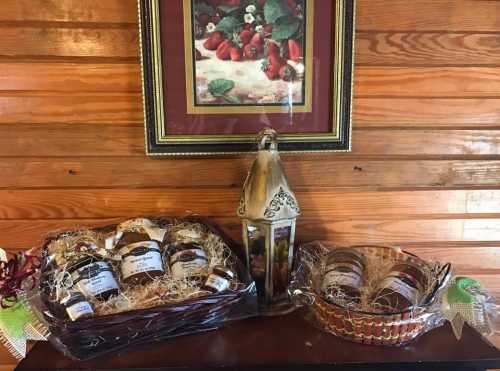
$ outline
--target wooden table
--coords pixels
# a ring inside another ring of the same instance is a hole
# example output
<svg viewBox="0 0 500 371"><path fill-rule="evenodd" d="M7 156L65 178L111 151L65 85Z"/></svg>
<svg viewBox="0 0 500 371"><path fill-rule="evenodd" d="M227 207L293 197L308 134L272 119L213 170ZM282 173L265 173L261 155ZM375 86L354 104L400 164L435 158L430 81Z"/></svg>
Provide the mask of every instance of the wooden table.
<svg viewBox="0 0 500 371"><path fill-rule="evenodd" d="M181 369L185 371L204 370L237 370L241 371L254 370L394 370L402 371L417 370L484 370L490 368L500 368L500 352L482 340L480 336L469 328L464 329L463 339L458 342L453 336L451 328L447 325L421 337L415 344L402 348L394 348L367 346L351 343L319 331L304 320L298 312L284 317L268 318L254 318L231 324L219 331L183 337L164 342L151 344L123 352L119 355L109 356L85 362L76 362L64 357L48 343L38 343L25 360L21 362L16 370L23 371L58 370L69 369L122 370L129 369L168 370Z"/></svg>

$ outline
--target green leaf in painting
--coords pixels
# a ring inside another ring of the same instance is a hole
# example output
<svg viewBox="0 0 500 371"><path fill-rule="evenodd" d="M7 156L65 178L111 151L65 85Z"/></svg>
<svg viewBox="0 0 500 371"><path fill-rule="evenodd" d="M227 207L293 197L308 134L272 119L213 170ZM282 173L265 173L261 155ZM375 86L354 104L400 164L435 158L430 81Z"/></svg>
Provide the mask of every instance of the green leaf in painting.
<svg viewBox="0 0 500 371"><path fill-rule="evenodd" d="M208 85L208 89L211 94L216 97L220 97L222 96L227 92L234 88L235 84L235 82L231 80L223 79L218 79L211 81Z"/></svg>
<svg viewBox="0 0 500 371"><path fill-rule="evenodd" d="M267 0L264 7L264 15L267 23L275 24L276 20L282 17L289 16L290 14L290 10L283 0Z"/></svg>
<svg viewBox="0 0 500 371"><path fill-rule="evenodd" d="M224 13L229 14L236 11L240 9L238 6L237 6L219 5L218 8L224 12Z"/></svg>
<svg viewBox="0 0 500 371"><path fill-rule="evenodd" d="M225 17L218 23L216 27L216 31L224 32L223 33L227 36L225 37L230 38L233 34L241 25L237 18L230 16L226 16L228 17Z"/></svg>
<svg viewBox="0 0 500 371"><path fill-rule="evenodd" d="M224 98L228 103L233 104L240 104L242 103L239 97L235 96L223 96L223 100Z"/></svg>
<svg viewBox="0 0 500 371"><path fill-rule="evenodd" d="M207 14L212 17L215 13L214 8L204 2L196 2L195 5L195 13L196 15Z"/></svg>
<svg viewBox="0 0 500 371"><path fill-rule="evenodd" d="M273 27L272 35L272 39L277 40L286 40L293 36L298 30L300 26L301 22L299 19L291 16L282 17L277 19Z"/></svg>

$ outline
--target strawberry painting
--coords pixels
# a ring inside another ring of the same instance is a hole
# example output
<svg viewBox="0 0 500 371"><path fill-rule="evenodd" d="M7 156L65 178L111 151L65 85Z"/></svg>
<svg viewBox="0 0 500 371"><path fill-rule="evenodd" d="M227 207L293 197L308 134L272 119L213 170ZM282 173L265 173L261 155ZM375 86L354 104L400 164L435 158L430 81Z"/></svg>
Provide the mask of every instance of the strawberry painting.
<svg viewBox="0 0 500 371"><path fill-rule="evenodd" d="M307 0L191 0L193 47L193 75L195 104L201 106L211 105L252 106L304 105L306 92L305 85L307 59L305 53Z"/></svg>

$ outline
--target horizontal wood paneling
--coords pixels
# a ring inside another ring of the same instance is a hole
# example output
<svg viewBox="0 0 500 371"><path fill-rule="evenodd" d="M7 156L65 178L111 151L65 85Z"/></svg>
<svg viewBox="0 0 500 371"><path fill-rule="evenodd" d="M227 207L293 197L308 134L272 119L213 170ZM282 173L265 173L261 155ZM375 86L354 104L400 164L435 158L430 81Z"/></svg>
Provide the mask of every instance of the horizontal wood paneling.
<svg viewBox="0 0 500 371"><path fill-rule="evenodd" d="M142 108L142 98L139 94L127 95L83 96L76 97L60 95L33 96L33 95L10 96L6 94L0 97L0 124L26 123L31 124L63 124L67 123L76 124L119 124L134 123L140 126L144 118Z"/></svg>
<svg viewBox="0 0 500 371"><path fill-rule="evenodd" d="M137 29L134 24L132 28L103 28L58 28L36 27L4 27L0 25L0 56L32 56L69 57L90 57L97 58L102 57L138 58L139 40Z"/></svg>
<svg viewBox="0 0 500 371"><path fill-rule="evenodd" d="M356 84L354 92L359 97L373 96L414 97L500 97L500 78L499 69L491 67L358 67L355 74ZM0 84L2 90L15 91L30 91L34 90L43 91L84 93L95 92L139 92L141 84L139 64L127 63L92 63L58 63L52 62L30 63L9 63L3 62L0 66L4 74L0 75Z"/></svg>
<svg viewBox="0 0 500 371"><path fill-rule="evenodd" d="M0 70L4 73L0 74L0 91L41 91L82 93L89 92L126 93L130 92L139 93L141 89L140 68L139 63L66 63L50 62L30 63L26 62L16 63L5 63L0 63Z"/></svg>
<svg viewBox="0 0 500 371"><path fill-rule="evenodd" d="M498 65L500 58L500 35L489 33L471 33L415 32L359 32L357 36L357 45L356 49L357 55L356 62L363 65L417 65L421 64L430 65Z"/></svg>
<svg viewBox="0 0 500 371"><path fill-rule="evenodd" d="M414 128L424 127L429 128L447 128L466 127L470 129L476 128L500 128L500 99L450 99L428 98L417 99L411 98L359 98L354 101L353 114L354 128L381 127ZM130 123L142 126L143 115L142 108L142 98L140 94L114 95L82 95L74 96L46 94L34 95L34 93L18 94L5 92L0 98L0 124L24 123L57 124L62 123L83 124L117 124Z"/></svg>
<svg viewBox="0 0 500 371"><path fill-rule="evenodd" d="M470 31L495 32L500 31L500 22L498 18L500 11L500 3L495 0L420 0L416 1L398 0L357 0L357 31L370 30L411 30L426 31L433 30L446 32L455 31Z"/></svg>
<svg viewBox="0 0 500 371"><path fill-rule="evenodd" d="M64 22L68 23L76 22L80 23L83 22L96 23L104 22L127 23L136 24L137 20L137 4L136 0L31 0L2 0L2 12L0 12L0 21L33 22L33 21L44 22Z"/></svg>
<svg viewBox="0 0 500 371"><path fill-rule="evenodd" d="M500 26L497 16L500 11L500 5L497 1L451 0L421 0L414 2L409 2L405 0L357 0L357 26L359 30L428 30L451 31L500 31ZM104 2L97 0L3 0L1 21L23 21L88 22L103 22L136 23L136 0L108 0Z"/></svg>
<svg viewBox="0 0 500 371"><path fill-rule="evenodd" d="M411 98L359 98L354 101L353 114L354 128L380 127L416 128L421 127L445 129L453 129L458 127L475 128L500 128L500 99L485 99L481 98L469 99Z"/></svg>
<svg viewBox="0 0 500 371"><path fill-rule="evenodd" d="M355 94L359 96L413 97L500 97L500 69L493 67L359 67L356 71L355 77L356 83Z"/></svg>
<svg viewBox="0 0 500 371"><path fill-rule="evenodd" d="M384 66L389 65L473 65L498 65L500 54L500 38L497 34L483 33L401 32L370 32L358 32L356 51L356 63L362 65ZM0 56L41 57L137 58L139 52L138 31L135 26L115 28L111 23L108 27L64 28L51 28L41 24L37 27L0 27L3 36L0 42Z"/></svg>
<svg viewBox="0 0 500 371"><path fill-rule="evenodd" d="M168 187L181 188L242 186L247 171L251 164L251 158L215 159L208 161L201 159L157 159L153 160L140 157L113 157L107 158L99 157L53 158L18 158L14 159L0 158L0 171L4 178L0 184L0 188L12 189L19 188L28 189L45 188L120 187ZM494 187L500 185L500 160L425 160L411 159L403 160L337 159L335 155L303 159L296 156L288 156L283 158L288 176L293 187L310 189L314 187L385 188L433 187ZM317 166L319 160L323 166ZM96 151L97 156L103 153Z"/></svg>
<svg viewBox="0 0 500 371"><path fill-rule="evenodd" d="M221 217L235 215L241 187L229 188L171 189L124 189L50 190L0 191L0 219L27 219L106 218L158 213L178 215L193 213L209 216ZM476 218L496 214L500 208L500 190L397 191L375 192L344 192L327 189L296 192L304 216L332 221L374 218L406 219L424 215L434 218Z"/></svg>
<svg viewBox="0 0 500 371"><path fill-rule="evenodd" d="M6 156L10 157L27 155L26 148L29 148L29 156L144 156L144 129L142 125L109 125L93 126L70 124L46 125L17 125L0 125L0 156ZM382 155L403 156L447 156L472 155L495 156L500 154L500 131L490 130L467 130L445 131L419 130L372 130L360 131L354 130L352 155L365 156L378 156ZM335 158L346 157L350 156L337 154ZM99 139L99 145L96 145L96 139Z"/></svg>

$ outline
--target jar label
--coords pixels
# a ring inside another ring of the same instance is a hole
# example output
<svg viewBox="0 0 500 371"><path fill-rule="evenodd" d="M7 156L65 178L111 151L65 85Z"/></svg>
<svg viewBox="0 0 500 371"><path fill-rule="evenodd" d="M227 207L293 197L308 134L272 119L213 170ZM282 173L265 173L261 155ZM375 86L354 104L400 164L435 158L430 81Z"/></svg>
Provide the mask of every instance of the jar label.
<svg viewBox="0 0 500 371"><path fill-rule="evenodd" d="M361 276L355 272L347 272L329 271L325 276L323 282L323 292L331 288L338 286L347 286L351 287L360 288L363 284L363 280Z"/></svg>
<svg viewBox="0 0 500 371"><path fill-rule="evenodd" d="M419 298L420 294L419 290L411 286L402 280L398 277L386 277L382 282L380 286L382 290L385 289L391 290L395 292L400 294L410 302L417 305Z"/></svg>
<svg viewBox="0 0 500 371"><path fill-rule="evenodd" d="M104 262L95 262L79 269L73 273L72 277L75 282L78 289L87 297L93 297L109 291L118 289L118 285L114 277L108 264Z"/></svg>
<svg viewBox="0 0 500 371"><path fill-rule="evenodd" d="M206 258L196 258L189 261L178 261L171 266L171 272L174 279L181 279L186 277L197 276L201 276L205 273L207 266L207 262Z"/></svg>
<svg viewBox="0 0 500 371"><path fill-rule="evenodd" d="M76 303L66 308L67 313L69 317L72 321L75 321L81 318L81 317L94 314L92 307L87 301L83 301Z"/></svg>
<svg viewBox="0 0 500 371"><path fill-rule="evenodd" d="M221 292L226 290L230 287L230 283L229 280L215 274L211 274L208 278L205 284L205 285L214 289L218 292Z"/></svg>
<svg viewBox="0 0 500 371"><path fill-rule="evenodd" d="M154 241L148 241L131 244L123 248L131 252L122 257L121 269L123 280L135 275L152 271L164 271L161 254L158 243Z"/></svg>

